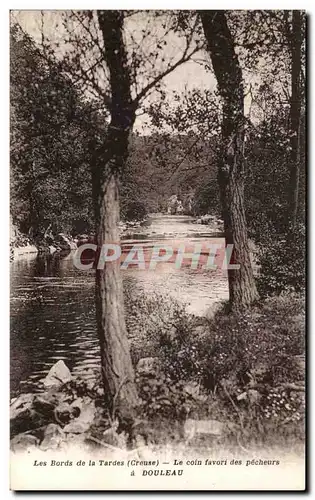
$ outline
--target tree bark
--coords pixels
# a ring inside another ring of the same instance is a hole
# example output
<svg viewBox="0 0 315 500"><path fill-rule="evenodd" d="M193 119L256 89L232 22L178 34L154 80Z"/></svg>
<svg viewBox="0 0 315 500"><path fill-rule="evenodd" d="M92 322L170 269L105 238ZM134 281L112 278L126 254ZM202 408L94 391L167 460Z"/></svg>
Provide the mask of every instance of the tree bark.
<svg viewBox="0 0 315 500"><path fill-rule="evenodd" d="M127 57L123 39L123 14L118 11L98 11L98 19L103 38L105 51L104 56L110 72L110 81L112 97L111 104L111 121L102 145L95 156L95 164L92 172L93 194L96 222L97 245L99 250L104 243L119 243L119 179L123 172L127 158L129 140L135 118L135 113L131 98L129 70L127 64ZM118 261L105 263L104 270L96 269L96 309L98 332L100 343L101 353L102 375L106 401L113 412L124 407L134 407L138 401L133 368L131 360L124 313L124 302L122 281Z"/></svg>
<svg viewBox="0 0 315 500"><path fill-rule="evenodd" d="M302 22L301 12L297 10L292 10L292 30L290 43L291 57L291 99L290 112L291 144L290 179L289 180L289 205L288 209L289 217L289 222L293 231L296 224L298 209L299 180L300 168L300 138L301 116L301 70Z"/></svg>
<svg viewBox="0 0 315 500"><path fill-rule="evenodd" d="M204 33L206 38L214 72L217 80L219 90L223 103L223 116L221 132L222 144L222 152L218 172L218 178L225 232L226 245L233 245L233 263L240 265L239 269L228 269L229 297L231 309L240 309L248 307L258 298L258 294L255 283L251 261L248 241L244 202L244 158L243 154L244 148L244 103L242 73L234 47L233 39L228 27L224 11L200 11Z"/></svg>

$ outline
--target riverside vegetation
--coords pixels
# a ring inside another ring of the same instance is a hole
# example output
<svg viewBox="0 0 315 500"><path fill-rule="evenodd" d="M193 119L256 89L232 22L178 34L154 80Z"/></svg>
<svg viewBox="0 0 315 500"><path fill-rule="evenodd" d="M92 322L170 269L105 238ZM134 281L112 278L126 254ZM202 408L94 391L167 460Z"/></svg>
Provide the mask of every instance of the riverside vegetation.
<svg viewBox="0 0 315 500"><path fill-rule="evenodd" d="M293 294L267 299L245 313L226 315L223 303L210 318L198 318L186 313L184 307L160 297L128 296L126 301L131 354L136 370L136 380L139 396L139 406L120 417L118 408L111 411L104 405L103 390L99 373L90 381L71 376L63 362L58 362L44 381L42 393L21 395L11 401L11 445L13 450L33 446L43 449L56 449L72 443L84 443L89 447L104 447L108 450L125 450L147 445L154 446L171 442L200 450L204 447L249 450L277 448L299 450L303 449L305 410L304 375L304 302L300 295Z"/></svg>

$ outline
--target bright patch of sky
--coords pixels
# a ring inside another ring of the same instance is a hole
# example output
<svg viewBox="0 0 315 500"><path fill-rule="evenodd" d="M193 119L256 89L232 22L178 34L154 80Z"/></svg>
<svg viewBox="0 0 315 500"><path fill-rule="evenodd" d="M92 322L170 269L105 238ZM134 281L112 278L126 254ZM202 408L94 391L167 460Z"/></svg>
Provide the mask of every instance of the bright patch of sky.
<svg viewBox="0 0 315 500"><path fill-rule="evenodd" d="M140 12L125 20L126 39L128 43L133 36L133 44L144 55L141 66L142 70L138 72L136 93L163 70L168 63L177 61L181 56L185 47L185 39L175 34L172 30L168 31L166 22L166 35L164 39L160 20L156 21L146 12ZM174 104L174 92L181 94L191 91L195 88L202 89L214 90L216 86L215 76L205 68L201 61L208 61L209 57L207 53L199 51L191 60L179 66L162 80L162 87L165 92L165 99L170 105L170 110ZM60 55L66 52L68 46L65 42L66 32L62 22L62 15L67 11L13 11L12 16L31 37L40 45L42 38L42 33L57 46L56 53ZM140 108L134 128L141 134L149 134L152 130L148 116L142 113ZM156 101L160 96L154 89L144 100L144 104ZM150 61L150 54L157 52L156 46L157 40L161 40L162 46L157 58ZM245 98L245 113L248 113L251 106L251 98L248 94ZM251 73L250 78L252 82L258 79ZM244 80L248 79L246 73L244 73ZM147 62L142 63L145 57ZM104 78L104 73L99 78Z"/></svg>

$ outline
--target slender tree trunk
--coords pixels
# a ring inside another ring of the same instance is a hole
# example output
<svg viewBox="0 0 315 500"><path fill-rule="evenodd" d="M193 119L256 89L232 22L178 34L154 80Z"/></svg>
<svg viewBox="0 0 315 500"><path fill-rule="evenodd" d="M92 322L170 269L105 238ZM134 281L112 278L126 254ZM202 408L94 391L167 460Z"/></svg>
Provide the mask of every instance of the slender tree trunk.
<svg viewBox="0 0 315 500"><path fill-rule="evenodd" d="M289 205L288 209L289 217L289 222L293 230L296 224L298 208L299 179L300 169L300 138L301 116L301 69L302 23L301 12L297 10L292 10L292 30L290 43L291 55L291 96L290 117L291 139L291 156L290 167L289 190Z"/></svg>
<svg viewBox="0 0 315 500"><path fill-rule="evenodd" d="M218 175L225 232L226 244L233 244L233 263L240 265L239 269L228 269L229 295L231 309L239 309L250 306L258 297L251 261L248 241L244 202L244 160L243 156L244 144L244 103L242 75L237 56L234 50L234 43L228 27L224 11L201 11L200 14L205 35L219 91L223 101L222 142L222 152L219 166Z"/></svg>
<svg viewBox="0 0 315 500"><path fill-rule="evenodd" d="M110 72L110 81L112 94L111 109L111 121L103 145L98 151L92 174L93 180L93 193L96 221L97 244L99 248L105 243L119 243L119 181L124 169L128 154L128 144L135 117L130 90L130 79L125 48L123 40L123 14L118 11L98 11L99 25L103 35L106 62ZM105 263L104 270L96 270L96 308L98 331L100 342L101 352L102 374L106 400L112 410L135 406L138 400L134 376L134 372L131 360L124 313L124 303L122 282L118 261Z"/></svg>

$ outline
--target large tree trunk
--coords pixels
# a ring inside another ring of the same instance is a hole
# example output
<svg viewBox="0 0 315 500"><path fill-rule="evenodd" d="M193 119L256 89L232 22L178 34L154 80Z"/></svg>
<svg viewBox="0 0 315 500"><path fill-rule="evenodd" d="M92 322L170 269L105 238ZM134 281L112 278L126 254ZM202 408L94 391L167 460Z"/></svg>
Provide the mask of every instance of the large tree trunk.
<svg viewBox="0 0 315 500"><path fill-rule="evenodd" d="M301 69L302 23L301 12L297 10L292 10L292 30L290 43L291 57L291 96L290 117L291 139L291 157L290 168L289 191L289 211L288 209L290 227L294 229L296 223L298 208L299 179L300 167L300 138L301 116Z"/></svg>
<svg viewBox="0 0 315 500"><path fill-rule="evenodd" d="M234 50L234 43L228 27L224 11L200 11L204 33L207 41L214 72L217 80L219 91L223 101L222 142L222 151L218 174L225 233L226 243L233 245L233 263L240 265L239 269L228 269L229 295L231 309L239 309L250 306L258 297L251 261L248 241L244 202L244 103L242 75L237 56Z"/></svg>
<svg viewBox="0 0 315 500"><path fill-rule="evenodd" d="M132 104L130 89L130 79L127 63L127 58L123 38L123 15L118 11L98 11L99 24L103 35L106 62L110 72L110 81L112 94L111 109L111 121L102 146L98 151L92 174L93 180L93 193L96 221L97 244L99 248L105 243L119 243L119 179L123 172L127 160L129 139L135 118L134 108ZM134 372L131 360L124 313L124 303L122 282L118 261L105 263L104 270L96 269L96 308L98 331L100 342L101 352L102 374L106 400L112 411L119 409L135 406L138 402L136 386L134 380Z"/></svg>

